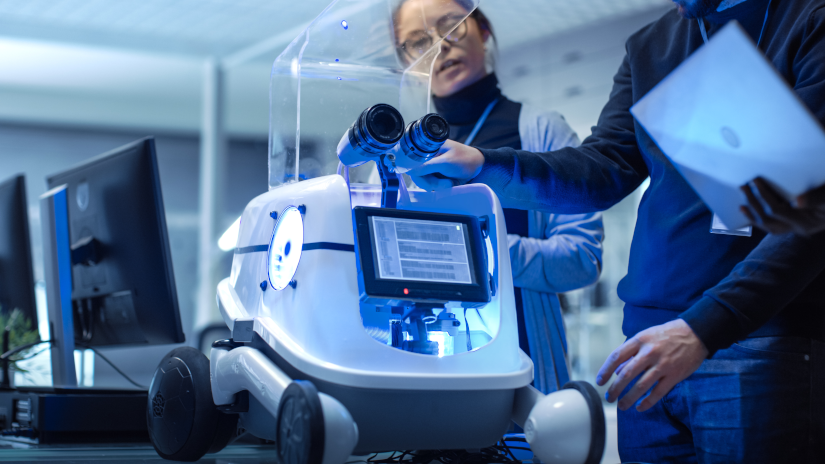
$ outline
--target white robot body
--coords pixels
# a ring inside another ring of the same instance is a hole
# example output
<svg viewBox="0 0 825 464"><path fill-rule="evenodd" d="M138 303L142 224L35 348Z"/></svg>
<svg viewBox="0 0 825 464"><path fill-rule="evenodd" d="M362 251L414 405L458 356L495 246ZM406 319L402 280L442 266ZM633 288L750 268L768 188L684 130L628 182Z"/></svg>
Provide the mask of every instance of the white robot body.
<svg viewBox="0 0 825 464"><path fill-rule="evenodd" d="M497 196L485 185L467 185L439 193L415 191L399 209L471 215L489 218L488 266L496 288L488 304L469 311L471 318L459 320L474 327L483 326L491 336L486 344L447 357L407 352L379 341L365 330L365 310L360 298L352 215L353 206L374 206L381 193L376 186L353 186L351 191L342 177L334 175L279 187L252 200L244 211L231 276L218 285L218 305L235 341L247 345L230 350L225 347L212 348L211 385L215 405L236 405L239 392L249 392L249 408L240 414L244 427L258 437L279 440L272 419L277 419L285 389L296 380L310 380L319 392L326 431L323 463L343 462L349 454L409 449L479 449L496 443L513 420L527 428L529 441L537 443L545 462L589 463L602 452L604 436L597 431L601 408L594 415L593 399L570 389L546 396L531 387L533 362L518 348L518 336L506 230ZM277 292L268 284L267 255L277 215L290 206L303 210L303 251L291 285ZM563 446L555 446L555 436L565 439Z"/></svg>
<svg viewBox="0 0 825 464"><path fill-rule="evenodd" d="M370 337L364 329L359 311L359 294L355 252L326 249L307 249L318 243L354 246L350 197L346 183L341 176L327 176L275 189L258 197L247 206L241 221L238 250L257 246L260 251L235 254L229 284L249 318L255 318L255 330L259 335L275 337L271 346L293 366L314 377L350 387L439 390L458 389L464 390L518 388L532 382L532 363L518 348L518 335L506 232L503 222L493 229L498 237L493 247L497 252L497 292L490 303L479 310L490 331L499 334L492 342L472 352L446 357L426 356L395 349ZM269 212L281 213L286 207L304 205L304 250L294 278L296 286L279 291L261 290L261 283L266 281L267 245L270 240L275 222ZM470 185L457 188L449 195L413 191L414 201L409 207L421 211L448 212L502 218L499 202L488 186ZM227 325L233 328L235 316L223 312Z"/></svg>
<svg viewBox="0 0 825 464"><path fill-rule="evenodd" d="M513 393L532 382L532 362L519 348L506 231L499 201L489 188L480 184L460 187L446 194L415 192L406 208L420 211L458 213L496 218L490 229L494 253L496 288L501 290L474 317L495 335L489 343L469 352L440 357L403 351L378 341L366 332L361 317L349 187L341 176L327 176L274 189L252 200L243 213L237 249L230 277L221 283L218 294L221 311L228 327L252 326L252 346L266 352L286 378L312 379L320 392L337 396L353 415L360 431L359 452L401 449L477 448L489 445L505 432L512 412ZM261 283L267 282L267 248L276 222L269 213L279 213L291 205L304 209L304 249L292 285L278 292ZM277 400L262 383L259 390L247 384L218 381L221 377L213 373L213 394L216 405L233 403L233 394L245 387L271 412L277 410ZM465 430L466 440L456 440L456 430ZM227 363L237 373L238 362ZM353 201L366 197L363 191Z"/></svg>

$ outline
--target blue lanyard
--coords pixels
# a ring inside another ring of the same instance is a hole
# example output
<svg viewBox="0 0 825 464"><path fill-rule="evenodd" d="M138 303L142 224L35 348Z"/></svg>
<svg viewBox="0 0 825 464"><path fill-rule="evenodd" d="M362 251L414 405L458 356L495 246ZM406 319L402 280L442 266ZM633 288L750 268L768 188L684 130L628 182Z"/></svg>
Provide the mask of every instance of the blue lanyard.
<svg viewBox="0 0 825 464"><path fill-rule="evenodd" d="M772 1L773 0L769 0L759 37L756 45L758 49L760 46L766 26L768 21L770 8ZM698 18L697 20L699 24L700 30L704 42L706 45L709 41L703 18Z"/></svg>
<svg viewBox="0 0 825 464"><path fill-rule="evenodd" d="M470 145L483 125L489 115L499 100L501 98L497 98L488 105L480 117L470 134L464 142L464 145Z"/></svg>

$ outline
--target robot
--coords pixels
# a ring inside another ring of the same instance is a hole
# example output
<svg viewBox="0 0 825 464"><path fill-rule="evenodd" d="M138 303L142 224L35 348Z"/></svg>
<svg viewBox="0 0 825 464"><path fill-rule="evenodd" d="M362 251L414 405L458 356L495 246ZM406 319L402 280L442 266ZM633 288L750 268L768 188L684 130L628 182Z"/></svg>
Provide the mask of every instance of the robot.
<svg viewBox="0 0 825 464"><path fill-rule="evenodd" d="M285 464L343 464L350 455L399 450L478 449L497 443L513 421L523 427L534 454L546 463L587 464L600 462L605 442L605 421L600 397L589 383L573 382L546 396L532 387L532 360L519 349L513 288L503 211L496 195L485 185L462 185L443 192L408 191L399 174L435 156L449 131L446 121L410 101L418 86L409 83L429 76L400 74L401 93L396 80L369 98L393 95L396 105L371 102L356 119L324 144L334 150L337 172L302 180L299 164L300 136L290 145L282 135L295 125L278 123L291 118L276 95L278 90L301 92L301 85L314 85L309 77L323 75L318 65L304 75L294 58L311 56L309 37L333 27L338 35L360 24L350 2L333 3L273 65L273 108L270 139L270 175L286 181L251 201L244 210L230 275L217 286L218 308L233 337L213 343L210 359L193 348L177 348L162 359L150 386L147 416L152 443L163 458L189 462L227 446L239 424L251 435L275 442L279 461ZM374 160L382 181L381 186L350 183L350 168ZM367 0L361 11L370 24L388 11L386 0ZM364 91L354 104L340 104L339 112L352 120L354 105L365 101ZM355 85L386 85L386 78L370 81L370 68ZM295 76L306 84L281 86L275 80ZM322 85L333 85L345 79L328 79ZM428 68L419 62L405 70ZM405 127L403 113L414 114Z"/></svg>

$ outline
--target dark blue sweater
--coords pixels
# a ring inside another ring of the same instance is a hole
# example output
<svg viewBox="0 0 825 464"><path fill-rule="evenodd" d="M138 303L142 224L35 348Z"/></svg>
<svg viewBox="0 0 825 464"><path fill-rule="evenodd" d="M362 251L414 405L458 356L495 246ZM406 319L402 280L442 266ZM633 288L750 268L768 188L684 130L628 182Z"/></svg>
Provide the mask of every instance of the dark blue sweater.
<svg viewBox="0 0 825 464"><path fill-rule="evenodd" d="M611 96L590 136L577 148L566 148L552 153L532 153L510 149L481 149L486 161L480 175L473 181L489 184L499 195L504 206L543 210L558 213L583 213L607 209L635 190L649 176L650 184L641 201L632 245L628 273L617 289L625 305L623 331L629 337L646 328L682 317L692 328L712 353L748 336L798 336L825 340L825 234L806 239L795 235L767 236L755 230L752 237L709 234L712 214L631 115L628 109L703 44L697 21L684 19L674 10L634 34L626 43L626 56L616 76ZM825 120L825 1L773 0L761 48L821 123ZM756 42L769 1L750 0L706 18L710 36L732 18L740 22ZM719 82L721 90L736 82Z"/></svg>

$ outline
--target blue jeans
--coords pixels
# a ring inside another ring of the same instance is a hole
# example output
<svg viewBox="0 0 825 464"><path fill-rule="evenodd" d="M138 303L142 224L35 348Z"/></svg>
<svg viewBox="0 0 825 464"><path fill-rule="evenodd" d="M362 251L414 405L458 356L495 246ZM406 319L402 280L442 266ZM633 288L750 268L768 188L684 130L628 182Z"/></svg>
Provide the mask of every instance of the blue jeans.
<svg viewBox="0 0 825 464"><path fill-rule="evenodd" d="M640 413L633 407L626 411L618 410L618 439L620 456L623 462L670 463L800 463L825 463L825 344L807 339L784 337L764 337L744 340L716 353L713 357L705 361L695 373L680 383L651 409Z"/></svg>

